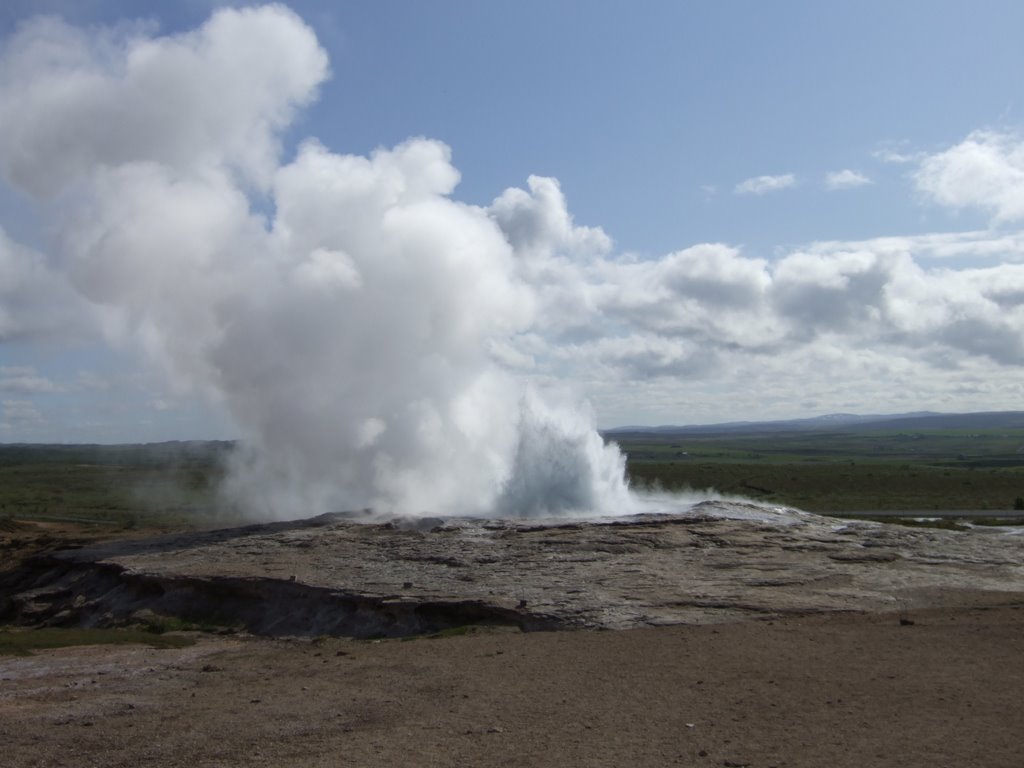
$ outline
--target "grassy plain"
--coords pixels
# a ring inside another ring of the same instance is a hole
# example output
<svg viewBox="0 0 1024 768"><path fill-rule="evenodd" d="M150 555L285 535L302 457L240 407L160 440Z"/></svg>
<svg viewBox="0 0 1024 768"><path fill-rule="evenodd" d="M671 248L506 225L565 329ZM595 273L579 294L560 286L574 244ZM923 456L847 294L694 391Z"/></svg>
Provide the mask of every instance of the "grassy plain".
<svg viewBox="0 0 1024 768"><path fill-rule="evenodd" d="M231 516L223 509L217 494L217 487L223 473L223 460L230 445L224 443L165 443L149 445L0 445L0 519L49 520L128 528L170 527L183 528L205 525L214 520L228 520Z"/></svg>
<svg viewBox="0 0 1024 768"><path fill-rule="evenodd" d="M707 489L819 512L990 510L994 515L1013 509L1016 500L1024 496L1024 426L1002 428L901 430L857 429L676 434L620 433L611 437L627 452L629 477L636 487L659 486L668 489ZM230 446L229 442L106 446L72 445L0 445L0 527L9 519L78 522L117 529L202 527L238 521L216 493Z"/></svg>
<svg viewBox="0 0 1024 768"><path fill-rule="evenodd" d="M914 432L894 430L868 430L769 432L732 432L725 434L683 434L627 433L613 435L628 457L630 480L638 487L655 485L670 489L713 489L766 502L790 505L815 512L965 510L1009 511L1024 494L1024 428L992 429L937 429Z"/></svg>

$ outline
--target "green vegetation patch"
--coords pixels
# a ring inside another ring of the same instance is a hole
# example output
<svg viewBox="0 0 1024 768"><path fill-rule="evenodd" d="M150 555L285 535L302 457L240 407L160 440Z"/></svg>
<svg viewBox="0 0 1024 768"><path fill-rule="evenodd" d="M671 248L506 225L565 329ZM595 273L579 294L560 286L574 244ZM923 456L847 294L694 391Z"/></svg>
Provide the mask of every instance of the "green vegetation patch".
<svg viewBox="0 0 1024 768"><path fill-rule="evenodd" d="M474 627L470 625L461 625L457 626L445 628L427 636L430 639L441 639L451 637L467 635L475 631Z"/></svg>
<svg viewBox="0 0 1024 768"><path fill-rule="evenodd" d="M10 629L0 630L0 655L26 656L37 650L77 646L106 645L124 645L143 644L153 648L182 648L195 644L195 638L179 635L155 634L150 631L137 629L59 628L40 628L38 629Z"/></svg>
<svg viewBox="0 0 1024 768"><path fill-rule="evenodd" d="M877 510L937 511L950 510L993 510L1024 510L1024 429L1009 427L1002 429L892 431L782 432L731 432L727 434L677 434L635 433L613 436L627 455L630 479L634 486L716 491L817 512Z"/></svg>
<svg viewBox="0 0 1024 768"><path fill-rule="evenodd" d="M629 462L629 475L635 487L659 486L666 489L711 489L768 503L792 506L814 512L838 512L876 510L938 511L949 510L992 510L994 517L1001 511L1010 511L1024 486L1024 468L950 469L917 464L889 462L806 462L782 463L770 462L748 463L701 461L697 462Z"/></svg>
<svg viewBox="0 0 1024 768"><path fill-rule="evenodd" d="M110 526L130 530L136 528L185 528L235 522L239 516L232 510L225 509L217 491L231 446L226 443L164 443L147 445L102 446L28 445L0 445L0 520L7 518Z"/></svg>
<svg viewBox="0 0 1024 768"><path fill-rule="evenodd" d="M157 614L147 609L135 614L136 620L146 632L162 635L171 632L201 632L211 634L232 634L242 631L241 625L230 623L218 623L207 620L201 617L189 616L170 616Z"/></svg>

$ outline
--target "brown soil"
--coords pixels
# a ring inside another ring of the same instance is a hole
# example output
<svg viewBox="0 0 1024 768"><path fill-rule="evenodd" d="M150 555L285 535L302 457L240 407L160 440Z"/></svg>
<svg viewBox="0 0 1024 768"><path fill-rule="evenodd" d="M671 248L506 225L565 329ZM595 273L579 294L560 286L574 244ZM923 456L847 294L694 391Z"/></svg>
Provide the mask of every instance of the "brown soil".
<svg viewBox="0 0 1024 768"><path fill-rule="evenodd" d="M976 766L1017 768L1024 763L1020 682L1024 677L1024 611L1015 606L919 612L902 625L897 615L853 615L608 632L521 633L514 630L477 630L461 636L377 641L202 637L196 646L175 650L96 647L44 651L27 658L0 658L0 742L6 766L328 766L353 765L466 766Z"/></svg>

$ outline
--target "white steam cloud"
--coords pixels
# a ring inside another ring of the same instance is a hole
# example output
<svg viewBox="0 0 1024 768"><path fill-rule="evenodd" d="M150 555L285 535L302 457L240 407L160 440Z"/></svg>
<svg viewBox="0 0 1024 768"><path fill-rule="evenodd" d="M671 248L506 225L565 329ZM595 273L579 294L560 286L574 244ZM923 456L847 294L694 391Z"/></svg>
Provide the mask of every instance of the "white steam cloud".
<svg viewBox="0 0 1024 768"><path fill-rule="evenodd" d="M538 211L535 198L508 194L491 211L455 202L449 197L460 178L443 143L416 138L367 158L335 154L315 141L305 142L292 162L280 164L279 134L328 75L327 58L309 27L283 6L219 11L195 33L157 39L129 29L93 37L51 18L30 22L9 42L0 71L0 161L10 182L41 200L59 202L61 266L81 295L98 306L112 338L137 338L183 392L200 392L227 408L245 437L228 485L235 497L271 516L305 515L331 509L364 507L407 512L537 514L628 511L623 456L595 433L591 416L522 384L495 361L496 354L536 320L537 300L520 273L546 241L563 237L565 246L604 237ZM3 241L4 248L21 281L31 281L32 258ZM252 196L268 194L275 214L269 221L254 211ZM4 401L7 420L32 416L23 403ZM561 194L549 181L531 182L534 195Z"/></svg>

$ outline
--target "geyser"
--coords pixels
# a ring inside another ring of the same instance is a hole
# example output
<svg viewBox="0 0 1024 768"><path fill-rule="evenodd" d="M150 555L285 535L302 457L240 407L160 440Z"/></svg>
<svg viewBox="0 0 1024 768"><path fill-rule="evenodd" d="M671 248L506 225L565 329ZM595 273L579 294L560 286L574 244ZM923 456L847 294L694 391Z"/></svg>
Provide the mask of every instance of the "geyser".
<svg viewBox="0 0 1024 768"><path fill-rule="evenodd" d="M515 343L542 323L548 275L583 245L604 247L603 232L573 226L554 180L530 179L530 191L509 190L489 207L468 206L450 197L459 179L446 145L419 137L366 157L338 154L312 139L302 143L293 160L281 162L281 138L299 108L310 103L328 74L327 58L311 29L286 7L219 10L197 31L155 38L132 26L88 34L51 17L23 25L5 50L0 91L0 155L7 178L36 199L55 222L54 263L93 309L110 339L139 345L179 392L205 396L228 411L244 438L225 488L234 499L265 517L305 516L326 510L370 507L380 511L518 515L629 511L623 458L615 447L604 445L587 410L530 372L531 360Z"/></svg>

